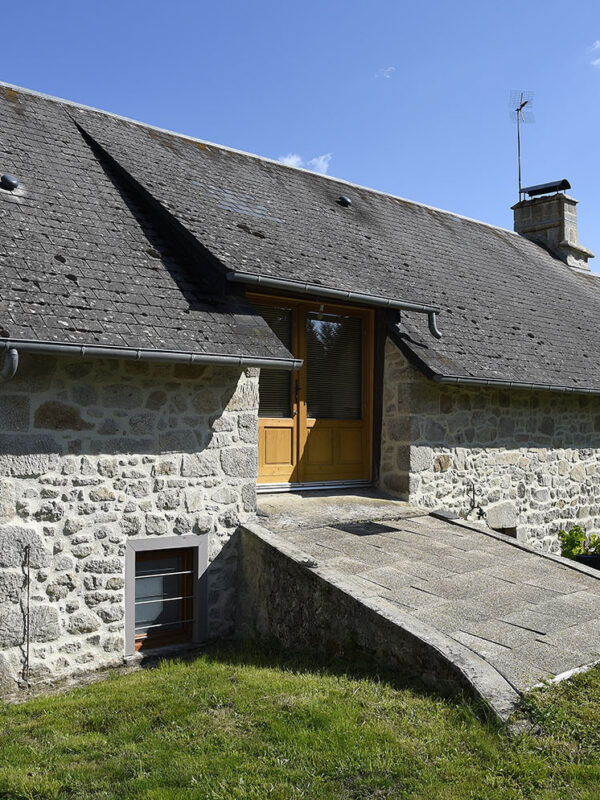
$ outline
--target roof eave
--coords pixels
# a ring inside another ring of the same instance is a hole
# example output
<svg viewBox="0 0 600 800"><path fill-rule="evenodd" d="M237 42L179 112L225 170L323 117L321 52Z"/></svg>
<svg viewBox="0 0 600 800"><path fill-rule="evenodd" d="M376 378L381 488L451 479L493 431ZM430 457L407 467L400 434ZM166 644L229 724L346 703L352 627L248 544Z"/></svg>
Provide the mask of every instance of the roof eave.
<svg viewBox="0 0 600 800"><path fill-rule="evenodd" d="M382 296L344 290L307 282L274 278L253 273L230 270L226 275L228 281L261 288L293 292L299 294L357 303L367 306L408 311L427 314L430 333L438 340L442 335L437 325L437 315L441 312L439 306L400 300Z"/></svg>
<svg viewBox="0 0 600 800"><path fill-rule="evenodd" d="M52 342L9 338L0 340L0 351L16 350L36 354L89 357L182 364L193 364L250 367L273 369L296 370L302 366L302 360L291 358L287 359L264 356L251 356L236 354L226 354L189 352L142 348L133 348L59 342Z"/></svg>
<svg viewBox="0 0 600 800"><path fill-rule="evenodd" d="M579 394L600 396L600 388L576 387L558 384L549 384L493 378L483 378L461 375L444 375L433 370L410 345L406 339L401 336L397 328L396 321L388 316L387 329L391 339L412 364L429 379L437 383L449 385L472 387L504 388L537 391L546 391L573 394Z"/></svg>
<svg viewBox="0 0 600 800"><path fill-rule="evenodd" d="M556 384L532 383L524 381L516 381L492 378L478 378L470 376L461 376L443 375L431 371L430 377L434 382L445 384L471 386L481 386L538 391L546 391L576 394L600 395L600 388L575 387L566 385Z"/></svg>

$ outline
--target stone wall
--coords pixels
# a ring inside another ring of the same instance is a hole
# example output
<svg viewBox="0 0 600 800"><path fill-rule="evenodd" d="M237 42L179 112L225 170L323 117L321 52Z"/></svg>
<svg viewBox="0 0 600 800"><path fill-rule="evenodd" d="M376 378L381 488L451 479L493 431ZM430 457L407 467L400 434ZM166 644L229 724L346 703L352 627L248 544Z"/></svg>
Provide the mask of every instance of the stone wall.
<svg viewBox="0 0 600 800"><path fill-rule="evenodd" d="M409 363L394 343L388 340L386 347L380 483L382 488L420 506L445 509L466 517L471 513L473 484L475 488L475 504L486 512L488 524L495 529L516 527L518 538L540 548L556 551L558 547L557 533L560 528L581 524L590 531L600 531L600 400L594 396L488 388L465 388L438 384L426 378Z"/></svg>
<svg viewBox="0 0 600 800"><path fill-rule="evenodd" d="M258 371L237 368L161 365L140 362L23 356L16 378L0 386L0 690L5 694L14 690L23 674L26 595L25 545L30 545L31 680L37 682L121 662L124 654L124 562L127 537L202 534L209 536L208 605L210 636L231 634L234 612L235 548L226 545L241 520L254 511L257 456Z"/></svg>

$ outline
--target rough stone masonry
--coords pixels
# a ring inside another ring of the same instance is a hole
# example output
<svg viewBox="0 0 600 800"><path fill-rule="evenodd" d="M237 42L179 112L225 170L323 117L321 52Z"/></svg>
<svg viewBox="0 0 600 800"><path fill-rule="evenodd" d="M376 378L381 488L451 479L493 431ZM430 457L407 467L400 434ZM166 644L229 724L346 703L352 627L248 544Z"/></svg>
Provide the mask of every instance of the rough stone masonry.
<svg viewBox="0 0 600 800"><path fill-rule="evenodd" d="M30 545L30 604L31 682L40 682L122 662L124 650L124 560L127 537L199 534L209 536L208 605L210 636L230 634L234 619L235 551L226 544L241 521L254 510L257 458L258 371L234 368L164 365L124 361L23 356L16 378L0 387L0 690L0 696L14 692L22 680L25 654L24 633L26 602L25 548Z"/></svg>
<svg viewBox="0 0 600 800"><path fill-rule="evenodd" d="M466 517L471 512L473 487L475 491L475 505L483 508L489 526L495 529L517 529L517 537L535 547L558 551L558 530L578 522L591 531L600 531L600 404L595 396L487 388L463 388L438 384L426 378L409 363L396 345L389 341L386 346L380 483L382 488L421 507L445 509Z"/></svg>

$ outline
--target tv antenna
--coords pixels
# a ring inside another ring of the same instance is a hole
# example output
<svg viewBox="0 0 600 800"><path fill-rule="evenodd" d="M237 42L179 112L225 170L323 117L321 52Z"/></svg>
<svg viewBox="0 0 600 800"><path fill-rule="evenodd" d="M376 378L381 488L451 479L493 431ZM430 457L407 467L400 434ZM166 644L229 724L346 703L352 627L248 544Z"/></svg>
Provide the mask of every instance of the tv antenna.
<svg viewBox="0 0 600 800"><path fill-rule="evenodd" d="M518 181L519 203L522 199L522 180L521 157L521 132L520 128L522 123L530 123L535 121L531 108L533 104L533 92L519 90L511 91L510 100L510 115L512 120L516 121L517 127L518 172Z"/></svg>

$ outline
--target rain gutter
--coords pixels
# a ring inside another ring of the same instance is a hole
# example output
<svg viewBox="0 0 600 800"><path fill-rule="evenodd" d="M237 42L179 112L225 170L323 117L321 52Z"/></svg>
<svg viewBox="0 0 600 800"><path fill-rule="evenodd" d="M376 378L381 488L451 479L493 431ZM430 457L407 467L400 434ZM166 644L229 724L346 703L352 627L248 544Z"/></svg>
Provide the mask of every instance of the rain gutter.
<svg viewBox="0 0 600 800"><path fill-rule="evenodd" d="M581 388L557 384L548 384L519 381L514 381L492 378L480 378L467 376L445 375L435 372L411 346L408 340L400 335L397 326L397 319L388 315L388 332L391 339L413 365L429 379L437 383L449 385L514 389L557 392L571 394L600 395L600 388Z"/></svg>
<svg viewBox="0 0 600 800"><path fill-rule="evenodd" d="M479 378L462 376L445 376L433 372L428 376L435 382L444 384L474 386L482 386L515 389L520 389L540 391L548 391L577 394L581 394L600 395L600 388L583 388L554 384L545 384L533 383L495 379Z"/></svg>
<svg viewBox="0 0 600 800"><path fill-rule="evenodd" d="M302 294L314 295L359 303L365 305L395 309L427 314L430 333L438 340L442 335L437 326L437 316L440 312L440 308L434 305L417 303L397 300L381 296L324 287L320 285L297 281L278 279L234 270L227 272L227 279L232 282L285 291L290 291Z"/></svg>
<svg viewBox="0 0 600 800"><path fill-rule="evenodd" d="M293 370L299 369L303 362L298 359L291 359L198 353L138 348L129 348L84 344L60 343L14 339L0 340L0 351L7 351L7 358L13 352L17 354L18 364L18 351L42 354L88 357L95 357L155 362L230 366Z"/></svg>

